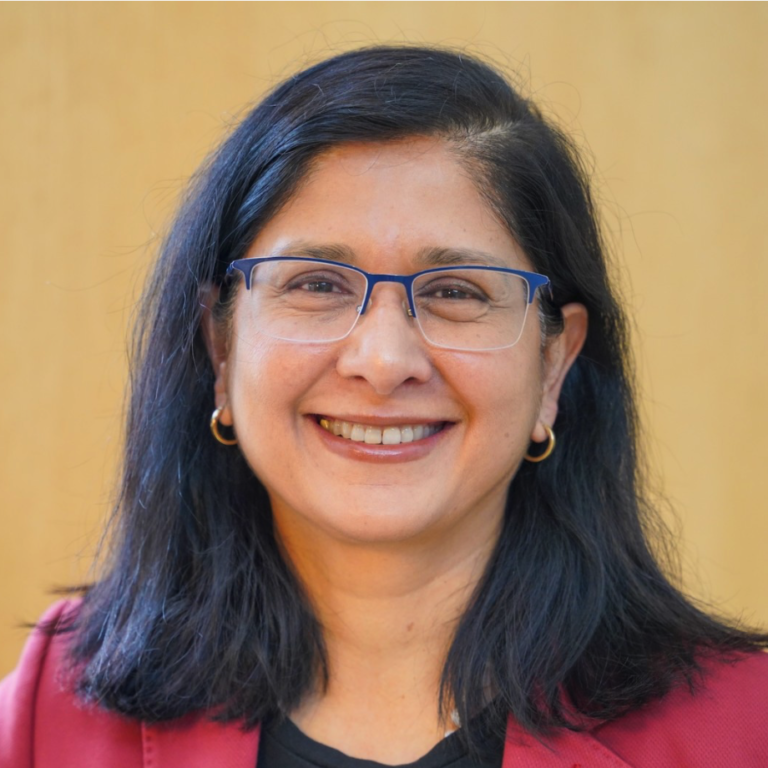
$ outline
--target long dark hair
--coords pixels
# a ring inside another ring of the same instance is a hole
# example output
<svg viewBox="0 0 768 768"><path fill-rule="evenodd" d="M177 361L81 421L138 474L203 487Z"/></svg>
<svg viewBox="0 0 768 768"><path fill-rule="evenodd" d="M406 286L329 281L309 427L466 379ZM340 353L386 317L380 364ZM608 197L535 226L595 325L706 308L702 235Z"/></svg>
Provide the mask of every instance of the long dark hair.
<svg viewBox="0 0 768 768"><path fill-rule="evenodd" d="M558 306L575 301L586 305L590 320L587 342L564 383L557 423L558 448L547 462L523 465L511 483L503 529L497 548L456 632L444 669L442 700L455 702L463 723L489 703L500 728L508 712L533 733L560 726L576 727L581 715L609 720L664 694L678 679L692 681L702 653L752 648L767 638L727 626L697 609L670 584L647 543L656 517L644 498L625 319L607 275L605 255L586 175L573 144L492 67L467 55L432 48L374 47L337 55L286 80L247 115L194 178L148 284L135 333L124 464L105 575L85 593L71 647L82 695L131 717L149 721L170 720L194 711L214 712L221 719L243 718L248 725L295 706L313 682L326 673L322 631L299 584L277 549L267 494L237 449L225 449L211 438L207 423L213 408L213 373L201 334L201 296L209 285L225 285L225 265L243 255L257 233L291 195L318 154L339 143L431 136L446 140L537 270L551 277L554 297L544 307L544 332L558 333Z"/></svg>

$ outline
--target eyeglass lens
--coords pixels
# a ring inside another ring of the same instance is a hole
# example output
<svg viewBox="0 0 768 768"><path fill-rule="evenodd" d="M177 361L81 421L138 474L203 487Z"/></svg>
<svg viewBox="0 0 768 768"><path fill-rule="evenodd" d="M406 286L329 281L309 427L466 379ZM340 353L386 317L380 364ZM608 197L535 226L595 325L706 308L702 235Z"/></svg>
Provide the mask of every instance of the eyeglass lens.
<svg viewBox="0 0 768 768"><path fill-rule="evenodd" d="M364 274L340 265L330 265L310 261L277 259L255 265L251 274L250 306L254 321L261 332L279 339L304 342L329 342L345 338L358 321L367 286ZM427 340L437 346L460 350L485 350L511 346L520 338L527 313L529 286L522 276L491 270L458 268L420 275L413 283L413 295L417 322Z"/></svg>

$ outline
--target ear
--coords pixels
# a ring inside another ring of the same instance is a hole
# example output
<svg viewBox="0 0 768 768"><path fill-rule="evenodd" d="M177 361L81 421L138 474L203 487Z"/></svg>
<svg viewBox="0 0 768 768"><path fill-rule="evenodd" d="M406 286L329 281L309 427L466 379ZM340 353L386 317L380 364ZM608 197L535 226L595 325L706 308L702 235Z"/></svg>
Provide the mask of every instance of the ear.
<svg viewBox="0 0 768 768"><path fill-rule="evenodd" d="M227 374L228 340L220 322L216 320L213 309L219 301L219 286L210 286L203 290L200 299L203 310L201 329L206 347L215 375L214 394L215 408L223 408L218 420L225 426L232 426L232 415L228 403Z"/></svg>
<svg viewBox="0 0 768 768"><path fill-rule="evenodd" d="M545 351L543 391L538 420L532 434L532 441L543 442L549 439L543 425L553 426L557 416L560 392L567 373L581 350L587 335L588 315L586 308L577 302L562 306L561 310L564 326L563 331L557 336L549 340Z"/></svg>

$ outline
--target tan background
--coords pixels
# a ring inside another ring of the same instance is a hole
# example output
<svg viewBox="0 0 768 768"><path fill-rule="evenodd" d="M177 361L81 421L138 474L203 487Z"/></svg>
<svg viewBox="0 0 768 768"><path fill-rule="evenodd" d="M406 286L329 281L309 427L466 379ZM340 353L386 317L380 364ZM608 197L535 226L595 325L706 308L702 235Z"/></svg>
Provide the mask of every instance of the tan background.
<svg viewBox="0 0 768 768"><path fill-rule="evenodd" d="M24 638L18 622L34 619L49 601L51 587L85 579L108 501L118 451L125 365L124 340L140 280L184 181L246 102L254 100L281 75L333 52L376 41L420 41L462 46L514 66L541 101L582 138L593 154L607 229L618 258L632 316L652 463L674 507L673 525L680 534L688 589L718 603L727 611L768 625L768 520L765 497L768 451L768 180L768 4L553 4L413 3L89 4L3 4L0 8L0 327L2 376L0 386L0 675L12 667Z"/></svg>

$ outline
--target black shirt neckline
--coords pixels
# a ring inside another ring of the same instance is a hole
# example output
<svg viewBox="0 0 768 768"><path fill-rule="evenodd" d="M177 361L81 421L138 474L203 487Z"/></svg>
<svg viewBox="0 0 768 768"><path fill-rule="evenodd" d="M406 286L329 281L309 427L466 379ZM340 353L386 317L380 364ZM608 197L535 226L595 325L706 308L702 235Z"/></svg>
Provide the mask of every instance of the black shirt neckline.
<svg viewBox="0 0 768 768"><path fill-rule="evenodd" d="M491 737L487 745L491 748L486 761L477 762L470 760L459 731L451 733L420 758L413 762L394 766L367 759L351 757L336 749L316 741L305 734L287 716L264 722L262 730L262 743L259 750L259 768L273 768L285 766L292 768L463 768L471 766L482 768L501 765L504 743Z"/></svg>
<svg viewBox="0 0 768 768"><path fill-rule="evenodd" d="M334 748L320 743L307 736L288 717L267 724L265 734L279 743L282 747L310 765L326 768L447 768L467 754L456 731L440 741L428 752L416 761L395 766L365 759L351 757Z"/></svg>

